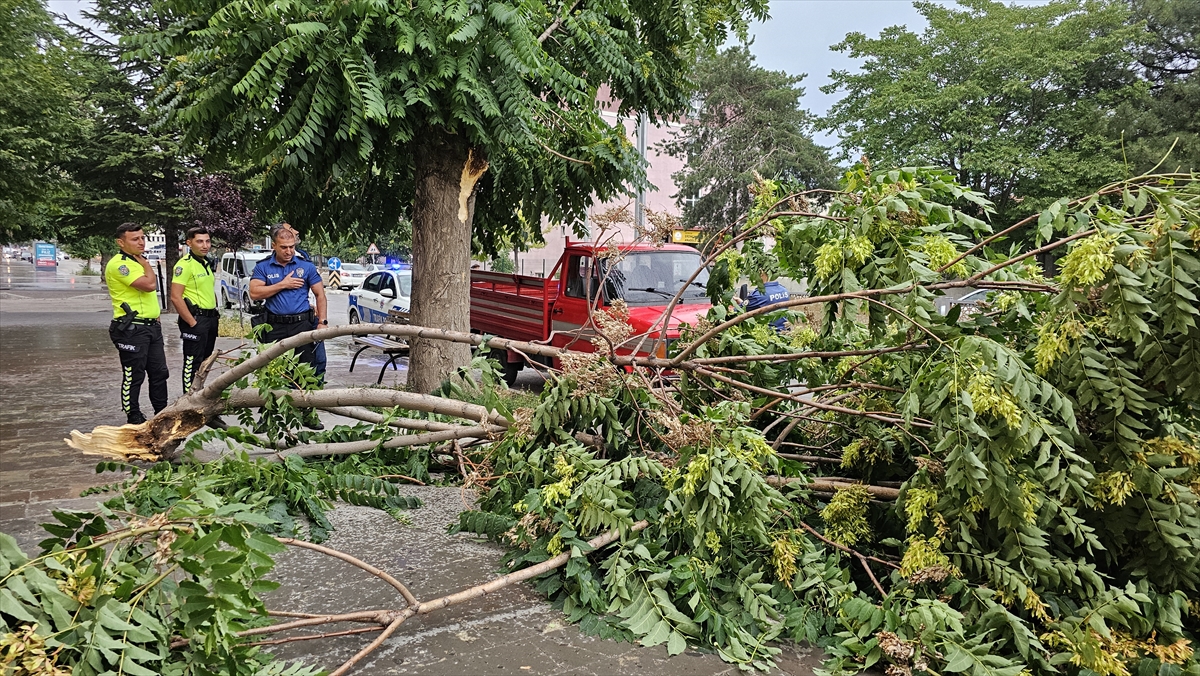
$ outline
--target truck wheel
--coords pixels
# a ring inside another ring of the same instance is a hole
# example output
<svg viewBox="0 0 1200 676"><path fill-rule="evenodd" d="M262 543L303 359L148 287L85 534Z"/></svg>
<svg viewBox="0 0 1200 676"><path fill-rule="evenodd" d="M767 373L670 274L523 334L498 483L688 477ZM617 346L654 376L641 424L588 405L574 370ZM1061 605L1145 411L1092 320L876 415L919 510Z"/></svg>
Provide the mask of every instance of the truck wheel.
<svg viewBox="0 0 1200 676"><path fill-rule="evenodd" d="M222 288L222 294L223 306L225 310L232 309L233 305L229 300L227 292Z"/></svg>
<svg viewBox="0 0 1200 676"><path fill-rule="evenodd" d="M507 386L513 387L517 381L518 375L522 367L521 362L508 362L506 361L502 363L504 368L503 370L504 380Z"/></svg>
<svg viewBox="0 0 1200 676"><path fill-rule="evenodd" d="M492 350L490 354L491 358L497 360L500 364L504 380L507 386L511 387L515 385L520 370L523 365L521 362L508 362L507 357L507 350Z"/></svg>

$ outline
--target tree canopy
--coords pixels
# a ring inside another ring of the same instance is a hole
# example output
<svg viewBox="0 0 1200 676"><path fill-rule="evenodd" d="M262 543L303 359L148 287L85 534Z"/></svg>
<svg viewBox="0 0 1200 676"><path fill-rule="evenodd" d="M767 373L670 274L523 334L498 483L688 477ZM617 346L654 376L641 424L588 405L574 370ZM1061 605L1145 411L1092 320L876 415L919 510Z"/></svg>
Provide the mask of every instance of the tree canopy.
<svg viewBox="0 0 1200 676"><path fill-rule="evenodd" d="M835 172L825 149L815 144L810 136L814 120L798 103L805 90L798 86L804 77L758 67L748 46L737 46L700 58L693 75L697 88L694 111L688 114L682 130L662 145L668 154L686 160L686 166L673 176L679 191L675 198L683 210L683 222L691 228L720 229L748 211L753 199L749 188L759 176L814 187L833 187Z"/></svg>
<svg viewBox="0 0 1200 676"><path fill-rule="evenodd" d="M81 113L87 104L77 80L77 46L53 21L52 17L39 0L1 0L0 6L0 56L0 114L0 240L16 241L49 236L54 233L47 220L57 212L57 199L67 187L68 177L59 170L58 163L69 157L86 127Z"/></svg>
<svg viewBox="0 0 1200 676"><path fill-rule="evenodd" d="M844 97L833 105L822 126L843 136L844 159L863 154L882 166L922 163L950 168L958 181L983 193L995 204L999 222L1034 211L1062 194L1081 194L1129 173L1122 160L1119 138L1110 133L1114 107L1140 98L1142 91L1133 54L1144 32L1130 21L1126 3L1115 0L1054 0L1043 5L1007 5L987 0L965 0L955 7L920 1L915 6L930 24L921 35L898 26L885 29L876 39L854 32L833 48L863 61L859 72L835 71L825 93L844 92Z"/></svg>
<svg viewBox="0 0 1200 676"><path fill-rule="evenodd" d="M1163 167L1183 171L1200 169L1200 5L1189 0L1131 0L1132 19L1146 26L1142 43L1135 53L1143 77L1149 86L1143 97L1119 107L1113 126L1113 134L1121 137L1129 163L1135 172L1147 171L1161 163Z"/></svg>

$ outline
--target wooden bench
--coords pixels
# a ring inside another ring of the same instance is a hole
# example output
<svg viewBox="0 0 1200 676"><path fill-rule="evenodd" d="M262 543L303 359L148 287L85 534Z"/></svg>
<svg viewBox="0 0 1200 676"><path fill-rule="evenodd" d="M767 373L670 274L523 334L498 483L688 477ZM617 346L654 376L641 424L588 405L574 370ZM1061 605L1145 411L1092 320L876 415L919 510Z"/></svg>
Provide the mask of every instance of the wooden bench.
<svg viewBox="0 0 1200 676"><path fill-rule="evenodd" d="M388 366L392 366L394 370L398 370L396 360L409 354L409 345L401 340L395 340L387 336L357 335L352 339L354 344L360 346L353 356L349 371L352 372L359 356L366 350L372 348L378 349L390 358L382 367L377 378L377 384L380 384ZM392 310L388 314L387 324L409 324L409 313Z"/></svg>

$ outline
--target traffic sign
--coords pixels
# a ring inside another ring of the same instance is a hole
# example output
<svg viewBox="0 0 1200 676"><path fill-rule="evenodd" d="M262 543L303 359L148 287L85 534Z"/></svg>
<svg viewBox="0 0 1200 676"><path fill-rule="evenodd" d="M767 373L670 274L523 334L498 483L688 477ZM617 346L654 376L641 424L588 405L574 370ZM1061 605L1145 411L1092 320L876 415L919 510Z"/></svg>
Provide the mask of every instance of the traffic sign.
<svg viewBox="0 0 1200 676"><path fill-rule="evenodd" d="M34 245L34 255L35 269L52 268L57 268L57 257L56 248L53 243L43 242L36 242Z"/></svg>
<svg viewBox="0 0 1200 676"><path fill-rule="evenodd" d="M371 243L366 253L369 255L379 255L381 252L377 247L375 243Z"/></svg>
<svg viewBox="0 0 1200 676"><path fill-rule="evenodd" d="M338 257L332 257L327 260L327 267L331 270L336 271L341 269L342 263Z"/></svg>

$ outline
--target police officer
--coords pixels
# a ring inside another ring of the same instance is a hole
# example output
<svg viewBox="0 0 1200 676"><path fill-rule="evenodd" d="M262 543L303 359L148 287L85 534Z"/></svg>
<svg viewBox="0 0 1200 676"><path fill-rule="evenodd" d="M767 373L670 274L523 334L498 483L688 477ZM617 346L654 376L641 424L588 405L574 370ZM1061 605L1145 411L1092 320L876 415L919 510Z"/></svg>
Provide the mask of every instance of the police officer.
<svg viewBox="0 0 1200 676"><path fill-rule="evenodd" d="M116 229L116 243L121 252L110 260L105 269L105 278L114 308L114 318L109 329L110 337L118 351L122 367L121 402L129 424L138 424L146 422L139 403L141 384L149 374L149 398L156 414L168 404L167 380L169 376L159 318L160 312L155 271L144 256L146 242L142 226L126 222Z"/></svg>
<svg viewBox="0 0 1200 676"><path fill-rule="evenodd" d="M272 328L262 337L265 343L276 342L327 324L327 302L321 275L312 263L296 258L297 239L293 231L279 226L271 231L273 255L258 262L251 276L249 292L251 300L265 300L266 310L264 320ZM297 350L299 361L316 366L314 345L310 343ZM315 416L311 416L304 424L311 429L322 429ZM315 312L308 300L310 289L316 301Z"/></svg>
<svg viewBox="0 0 1200 676"><path fill-rule="evenodd" d="M760 277L763 283L762 291L756 288L746 299L745 311L751 311L785 302L790 300L790 295L786 288L776 280L771 279L764 271ZM770 323L780 333L786 328L786 318L780 317Z"/></svg>
<svg viewBox="0 0 1200 676"><path fill-rule="evenodd" d="M323 382L325 373L327 369L327 356L324 341L319 341L314 344L314 369L317 376ZM312 262L312 258L310 254L299 247L300 239L300 233L291 225L285 222L276 227L291 230L295 234L297 243L296 254L297 258L304 261ZM314 312L312 327L314 329L321 328Z"/></svg>
<svg viewBox="0 0 1200 676"><path fill-rule="evenodd" d="M187 230L186 240L190 251L176 265L171 287L170 299L178 315L184 357L182 379L184 394L190 391L196 370L214 351L220 317L216 304L214 264L208 256L211 246L211 238L208 229L201 226Z"/></svg>

